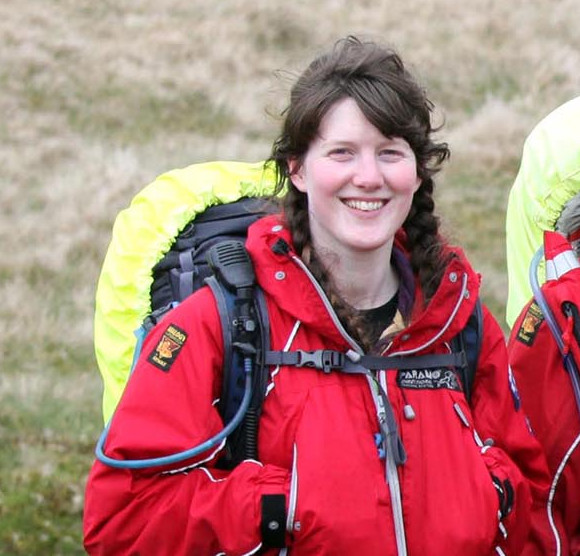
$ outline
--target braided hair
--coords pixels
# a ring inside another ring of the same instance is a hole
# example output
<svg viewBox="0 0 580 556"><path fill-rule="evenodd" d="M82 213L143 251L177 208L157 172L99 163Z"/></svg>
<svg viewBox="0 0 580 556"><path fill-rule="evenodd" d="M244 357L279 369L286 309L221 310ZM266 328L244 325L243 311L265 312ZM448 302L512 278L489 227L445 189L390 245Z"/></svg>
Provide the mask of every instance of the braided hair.
<svg viewBox="0 0 580 556"><path fill-rule="evenodd" d="M433 176L449 156L448 144L433 142L431 116L433 106L424 91L405 67L401 58L394 50L370 41L362 41L352 35L337 42L330 51L316 58L301 75L291 89L289 106L285 109L282 131L273 146L270 161L274 163L277 171L276 194L287 188L282 203L285 222L291 232L296 252L301 255L305 248L309 248L309 267L326 292L337 313L351 334L364 344L364 326L353 308L348 305L337 292L329 272L324 268L313 247L308 218L308 197L293 185L290 179L289 160L297 161L295 172L303 162L311 143L316 137L321 121L331 107L342 99L352 98L370 123L386 137L400 137L406 140L415 154L420 185L414 196L411 209L403 225L412 269L419 281L427 304L439 285L446 263L444 245L439 233L439 221L434 212L433 192L434 188Z"/></svg>

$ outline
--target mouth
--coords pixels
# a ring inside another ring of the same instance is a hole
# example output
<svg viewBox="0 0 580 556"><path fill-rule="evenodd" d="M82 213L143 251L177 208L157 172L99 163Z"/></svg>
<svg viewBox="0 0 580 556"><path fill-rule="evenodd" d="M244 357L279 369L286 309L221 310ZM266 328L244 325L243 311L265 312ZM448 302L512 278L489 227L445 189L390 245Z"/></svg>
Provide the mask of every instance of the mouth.
<svg viewBox="0 0 580 556"><path fill-rule="evenodd" d="M382 208L387 204L387 200L360 200L346 199L342 201L347 207L354 209L366 212L376 211Z"/></svg>

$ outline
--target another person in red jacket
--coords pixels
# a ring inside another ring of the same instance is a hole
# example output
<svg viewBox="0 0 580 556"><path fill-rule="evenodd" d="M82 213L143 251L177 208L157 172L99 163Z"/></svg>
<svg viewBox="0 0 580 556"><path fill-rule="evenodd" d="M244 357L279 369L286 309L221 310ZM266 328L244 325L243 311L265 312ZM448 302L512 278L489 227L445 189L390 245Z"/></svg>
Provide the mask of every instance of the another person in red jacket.
<svg viewBox="0 0 580 556"><path fill-rule="evenodd" d="M488 310L484 308L481 350L469 404L453 368L391 370L385 358L385 370L351 373L273 365L259 425L258 457L225 471L220 464L225 443L172 465L125 470L96 461L88 479L84 522L85 546L90 554L186 555L245 554L387 555L522 554L531 528L543 540L541 525L534 522L532 496L541 497L547 485L547 471L540 447L528 430L515 387L511 388L503 333ZM450 153L445 143L433 142L430 101L394 51L349 36L310 64L293 88L282 131L271 154L278 170L280 190L287 188L280 215L266 217L250 227L247 247L269 310L271 350L329 350L345 354L353 365L361 355L406 356L450 353L450 342L466 324L478 298L480 279L459 249L448 246L440 236L433 198L433 177ZM177 307L151 332L111 424L105 447L106 456L124 461L160 458L201 444L224 427L216 406L221 391L223 356L222 334L216 302L209 288L202 288ZM179 349L162 371L155 362L155 352L179 333Z"/></svg>
<svg viewBox="0 0 580 556"><path fill-rule="evenodd" d="M551 475L550 496L545 505L544 511L549 519L554 540L559 548L558 554L576 556L580 554L580 376L580 265L577 260L580 253L580 195L576 195L566 205L556 225L557 232L544 232L544 245L546 264L546 282L522 311L515 323L509 342L509 360L521 392L524 410L529 417L533 429L545 451ZM558 517L561 513L564 527L558 526Z"/></svg>

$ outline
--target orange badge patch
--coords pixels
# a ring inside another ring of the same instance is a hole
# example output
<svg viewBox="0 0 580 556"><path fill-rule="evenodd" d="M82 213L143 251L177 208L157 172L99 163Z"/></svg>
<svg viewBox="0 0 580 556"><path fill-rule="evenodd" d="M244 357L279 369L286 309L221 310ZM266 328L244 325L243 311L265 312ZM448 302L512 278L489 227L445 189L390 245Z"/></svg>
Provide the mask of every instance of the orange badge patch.
<svg viewBox="0 0 580 556"><path fill-rule="evenodd" d="M187 338L187 334L175 325L170 324L163 334L157 345L150 354L147 360L161 370L167 373L176 359Z"/></svg>
<svg viewBox="0 0 580 556"><path fill-rule="evenodd" d="M522 321L516 337L518 340L528 346L531 346L533 343L539 328L543 321L544 317L538 305L533 301L530 305Z"/></svg>

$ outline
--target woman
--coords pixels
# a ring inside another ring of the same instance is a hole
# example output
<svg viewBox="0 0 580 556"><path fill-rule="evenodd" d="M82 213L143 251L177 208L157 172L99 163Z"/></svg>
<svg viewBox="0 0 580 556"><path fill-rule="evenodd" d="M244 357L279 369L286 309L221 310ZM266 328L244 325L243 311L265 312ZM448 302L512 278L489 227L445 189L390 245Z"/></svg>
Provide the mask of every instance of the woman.
<svg viewBox="0 0 580 556"><path fill-rule="evenodd" d="M90 554L249 554L264 551L298 554L522 554L533 512L530 498L545 486L545 463L518 407L514 389L510 390L504 336L489 312L484 308L484 333L470 405L455 375L444 369L375 372L363 375L281 366L273 367L260 421L257 461L247 459L229 472L219 468L223 445L175 466L129 471L95 463L88 482L85 517L85 546ZM449 341L465 326L478 298L479 278L459 250L447 246L439 235L433 200L433 175L448 156L447 145L431 140L430 103L395 52L349 37L310 64L294 86L281 135L275 143L271 160L277 165L279 190L287 188L280 215L265 217L250 228L246 245L268 305L272 350L335 350L355 356L364 353L391 355L449 353ZM223 427L215 405L220 393L223 351L217 306L208 288L203 288L180 305L150 334L112 422L105 451L117 459L155 458L200 444ZM150 359L170 326L182 333L180 348L167 373L159 370Z"/></svg>

